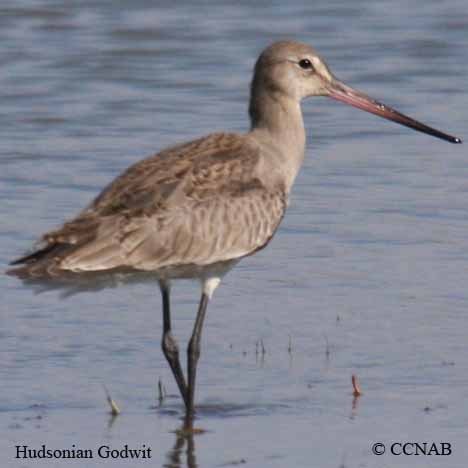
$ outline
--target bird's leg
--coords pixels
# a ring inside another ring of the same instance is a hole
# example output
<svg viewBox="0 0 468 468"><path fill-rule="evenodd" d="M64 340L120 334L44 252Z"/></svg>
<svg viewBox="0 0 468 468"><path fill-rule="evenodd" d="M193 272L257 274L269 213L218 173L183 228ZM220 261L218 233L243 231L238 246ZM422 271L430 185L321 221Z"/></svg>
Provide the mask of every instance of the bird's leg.
<svg viewBox="0 0 468 468"><path fill-rule="evenodd" d="M203 281L203 289L199 305L198 311L191 338L187 349L188 365L188 385L187 394L186 417L186 425L190 425L194 415L194 400L196 377L197 364L200 356L200 345L202 329L208 303L214 291L219 284L220 280L219 278L211 278Z"/></svg>
<svg viewBox="0 0 468 468"><path fill-rule="evenodd" d="M168 283L161 281L160 286L162 296L163 312L163 324L162 347L163 352L171 368L173 374L186 407L188 404L188 398L187 387L180 363L179 358L179 349L176 341L172 335L171 330L170 303L170 288Z"/></svg>
<svg viewBox="0 0 468 468"><path fill-rule="evenodd" d="M192 335L187 348L188 366L188 394L186 410L187 410L187 417L192 418L194 414L194 399L197 365L200 354L200 346L201 334L206 311L209 299L205 293L202 293L198 311Z"/></svg>

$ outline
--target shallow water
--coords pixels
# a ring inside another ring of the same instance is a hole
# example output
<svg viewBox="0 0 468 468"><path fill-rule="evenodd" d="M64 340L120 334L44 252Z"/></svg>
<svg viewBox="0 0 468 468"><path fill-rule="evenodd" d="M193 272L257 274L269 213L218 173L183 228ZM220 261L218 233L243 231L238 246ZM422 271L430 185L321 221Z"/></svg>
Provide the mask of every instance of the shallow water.
<svg viewBox="0 0 468 468"><path fill-rule="evenodd" d="M1 276L0 355L0 453L3 466L144 466L363 467L466 467L468 356L466 352L468 292L468 157L465 145L450 145L320 97L303 103L309 138L306 161L296 184L289 212L270 247L242 263L228 275L208 311L198 383L199 426L207 431L186 442L177 438L183 408L160 348L161 318L158 288L147 283L60 299L58 291L35 295L13 278ZM0 196L0 260L3 265L29 247L39 235L79 211L113 177L131 163L170 144L221 129L244 131L248 126L246 108L251 69L259 50L274 40L290 37L310 42L324 55L333 71L346 82L427 123L466 139L468 116L466 90L468 13L465 0L431 1L390 1L242 2L226 6L219 2L187 3L136 1L28 1L3 2L0 8ZM152 448L152 458L135 462L105 459L48 461L15 459L15 444L39 448L44 444L51 448L97 449L100 445ZM183 347L191 330L198 298L196 286L183 282L174 288L174 328ZM388 452L392 442L451 442L451 456L393 456ZM102 384L106 385L123 411L113 422L109 418ZM353 406L351 374L358 376L364 393ZM157 408L157 378L161 378L169 393L161 408ZM387 444L387 453L379 458L370 451L375 442ZM257 340L263 340L267 354L256 353Z"/></svg>

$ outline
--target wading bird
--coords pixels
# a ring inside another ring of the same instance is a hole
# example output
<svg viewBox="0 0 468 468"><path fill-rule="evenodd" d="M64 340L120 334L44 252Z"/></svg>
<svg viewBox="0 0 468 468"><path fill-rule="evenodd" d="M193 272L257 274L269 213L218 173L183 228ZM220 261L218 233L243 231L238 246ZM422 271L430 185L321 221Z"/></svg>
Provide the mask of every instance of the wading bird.
<svg viewBox="0 0 468 468"><path fill-rule="evenodd" d="M193 420L196 372L200 351L200 340L208 303L224 275L240 260L266 246L275 233L285 213L291 188L304 158L306 138L301 107L302 99L311 96L327 96L422 132L453 143L461 143L460 139L431 128L400 113L337 80L317 52L308 45L292 41L273 43L262 52L256 63L252 83L249 109L251 128L247 134L217 133L172 147L133 165L107 186L87 208L60 228L45 234L36 250L12 262L13 268L8 273L29 281L61 283L93 282L105 277L126 277L152 275L159 284L162 296L163 322L162 349L174 376L185 405L187 423ZM171 281L180 278L198 279L201 284L201 297L192 335L188 345L187 380L180 364L178 347L171 330L170 291Z"/></svg>

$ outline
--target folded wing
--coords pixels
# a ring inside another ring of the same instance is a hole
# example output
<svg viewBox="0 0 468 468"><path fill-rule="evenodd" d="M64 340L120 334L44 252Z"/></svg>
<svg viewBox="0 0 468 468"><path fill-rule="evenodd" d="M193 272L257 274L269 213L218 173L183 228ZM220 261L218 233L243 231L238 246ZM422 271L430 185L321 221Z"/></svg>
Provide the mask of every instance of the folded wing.
<svg viewBox="0 0 468 468"><path fill-rule="evenodd" d="M258 150L242 136L222 133L213 135L171 148L134 165L117 178L78 216L58 229L43 235L41 249L12 263L23 265L9 272L24 277L59 277L67 273L104 272L123 269L128 270L156 271L165 267L184 265L207 265L248 255L267 244L279 224L285 208L286 197L281 188L268 190L256 176L259 161Z"/></svg>

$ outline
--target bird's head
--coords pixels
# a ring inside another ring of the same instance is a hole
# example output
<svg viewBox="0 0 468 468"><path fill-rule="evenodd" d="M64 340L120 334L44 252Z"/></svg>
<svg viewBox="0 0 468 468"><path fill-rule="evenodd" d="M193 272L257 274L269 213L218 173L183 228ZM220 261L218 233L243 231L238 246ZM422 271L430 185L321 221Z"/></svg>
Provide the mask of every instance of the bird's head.
<svg viewBox="0 0 468 468"><path fill-rule="evenodd" d="M309 96L327 96L413 129L453 143L461 143L461 139L446 134L421 123L362 93L342 83L333 75L325 62L312 46L294 41L281 41L271 45L262 52L256 63L252 85L252 96L259 96L266 93L274 99L291 99L298 102Z"/></svg>

